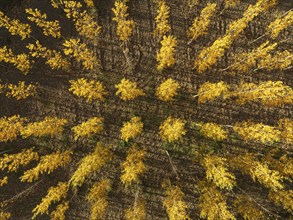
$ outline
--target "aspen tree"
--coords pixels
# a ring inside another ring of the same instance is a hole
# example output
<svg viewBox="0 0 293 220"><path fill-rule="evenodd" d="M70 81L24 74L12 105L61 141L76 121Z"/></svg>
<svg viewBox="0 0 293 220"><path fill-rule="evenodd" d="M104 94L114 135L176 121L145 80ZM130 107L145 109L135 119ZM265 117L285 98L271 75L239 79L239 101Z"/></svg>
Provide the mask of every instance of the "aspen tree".
<svg viewBox="0 0 293 220"><path fill-rule="evenodd" d="M4 84L1 84L1 79L0 82L0 94L4 92L5 86Z"/></svg>
<svg viewBox="0 0 293 220"><path fill-rule="evenodd" d="M271 107L276 106L280 106L286 104L292 104L293 102L293 91L291 87L286 85L284 85L282 81L263 81L258 84L250 83L241 83L238 87L233 93L232 96L236 96L237 98L237 102L242 105L243 104L248 103L246 102L258 101L265 106Z"/></svg>
<svg viewBox="0 0 293 220"><path fill-rule="evenodd" d="M123 123L123 126L120 131L121 131L121 139L127 142L128 142L129 139L134 138L140 134L141 132L142 134L143 126L143 122L141 122L141 118L139 117L132 117L130 121L126 122Z"/></svg>
<svg viewBox="0 0 293 220"><path fill-rule="evenodd" d="M270 191L269 196L270 200L274 201L275 204L280 205L290 213L293 214L293 190L280 190L276 191Z"/></svg>
<svg viewBox="0 0 293 220"><path fill-rule="evenodd" d="M252 50L251 52L238 54L234 57L235 62L231 67L232 70L237 72L240 73L244 73L248 72L250 68L255 67L256 67L257 63L257 60L262 59L260 58L265 57L273 50L274 50L278 43L270 44L269 41L266 41L266 42L262 44L257 48Z"/></svg>
<svg viewBox="0 0 293 220"><path fill-rule="evenodd" d="M0 187L4 186L4 185L8 184L8 177L6 176L1 179L0 180ZM1 214L0 216L1 217ZM0 219L1 219L2 218L0 218Z"/></svg>
<svg viewBox="0 0 293 220"><path fill-rule="evenodd" d="M108 161L112 159L112 154L109 149L108 149L104 147L99 143L97 143L96 147L92 153L88 154L80 160L77 168L73 174L69 182L72 187L74 188L82 186L85 181L89 176L91 174L100 170Z"/></svg>
<svg viewBox="0 0 293 220"><path fill-rule="evenodd" d="M40 175L44 173L45 173L49 174L60 167L64 167L70 163L71 159L72 151L63 151L65 152L56 151L55 153L49 154L41 157L39 162L36 167L35 167L24 172L24 173L20 178L21 182L31 182L39 179Z"/></svg>
<svg viewBox="0 0 293 220"><path fill-rule="evenodd" d="M108 205L107 196L111 188L111 183L109 179L104 179L104 180L97 182L92 186L88 194L87 195L86 199L90 202L91 206L91 214L90 218L91 220L95 220L104 219L105 212Z"/></svg>
<svg viewBox="0 0 293 220"><path fill-rule="evenodd" d="M276 128L272 126L266 125L262 123L255 123L251 121L243 121L245 122L240 122L235 124L233 127L234 131L246 141L258 141L264 144L276 142L280 140L281 132Z"/></svg>
<svg viewBox="0 0 293 220"><path fill-rule="evenodd" d="M58 205L57 206L55 210L50 213L50 219L53 220L66 220L65 213L69 208L69 202L67 201L65 202L63 202Z"/></svg>
<svg viewBox="0 0 293 220"><path fill-rule="evenodd" d="M163 36L163 38L160 43L161 43L161 47L159 51L158 51L156 55L156 59L158 63L157 66L157 70L161 71L166 68L174 65L176 61L174 54L175 54L176 50L175 48L177 43L176 37L172 36Z"/></svg>
<svg viewBox="0 0 293 220"><path fill-rule="evenodd" d="M37 87L35 85L31 84L26 85L24 81L19 81L19 83L17 84L10 84L6 85L6 87L8 90L6 94L7 97L11 97L16 99L17 100L25 99L36 94L36 89Z"/></svg>
<svg viewBox="0 0 293 220"><path fill-rule="evenodd" d="M9 172L16 172L21 167L23 167L27 165L33 161L37 161L39 158L39 156L37 152L33 151L34 149L35 148L32 148L28 149L23 149L20 153L12 154L5 154L1 157L0 164L0 170L6 170Z"/></svg>
<svg viewBox="0 0 293 220"><path fill-rule="evenodd" d="M46 60L46 64L50 66L53 70L57 69L61 69L65 71L66 71L69 69L70 65L69 61L64 57L63 57L61 53L55 50L52 50L47 48L40 44L40 43L38 40L34 43L36 44L28 44L27 47L30 51L30 54L32 57L43 58Z"/></svg>
<svg viewBox="0 0 293 220"><path fill-rule="evenodd" d="M190 39L190 42L197 39L199 37L206 34L211 20L211 18L215 13L217 4L216 3L210 4L212 3L208 3L206 7L201 11L200 16L194 19L192 26L188 29L187 34L187 35Z"/></svg>
<svg viewBox="0 0 293 220"><path fill-rule="evenodd" d="M256 160L255 159L251 154L248 154L240 156L234 158L230 161L233 166L234 167L244 173L250 175L254 182L258 181L261 184L265 187L273 191L278 191L283 189L284 185L282 184L283 180L283 178L277 170L274 170L270 169L266 163L262 163Z"/></svg>
<svg viewBox="0 0 293 220"><path fill-rule="evenodd" d="M217 83L215 83L205 82L204 84L200 85L197 96L198 96L198 102L199 104L214 100L219 97L224 97L224 98L228 97L229 92L230 88L225 82L221 81Z"/></svg>
<svg viewBox="0 0 293 220"><path fill-rule="evenodd" d="M125 210L125 215L124 215L126 220L145 220L146 218L146 213L145 202L141 199L140 198L137 202L136 200L134 206L129 208Z"/></svg>
<svg viewBox="0 0 293 220"><path fill-rule="evenodd" d="M187 213L187 208L188 208L187 204L183 201L184 194L178 186L170 186L166 188L164 193L165 197L163 201L163 204L166 209L168 216L170 220L186 219L190 219Z"/></svg>
<svg viewBox="0 0 293 220"><path fill-rule="evenodd" d="M96 56L93 52L89 50L85 43L81 43L79 39L76 39L72 38L68 40L66 40L63 44L64 48L63 50L64 54L76 58L77 61L82 63L83 69L86 70L93 70L99 66L99 62L97 57Z"/></svg>
<svg viewBox="0 0 293 220"><path fill-rule="evenodd" d="M84 79L86 78L82 78L75 80L71 80L69 81L71 85L70 86L69 91L76 95L76 96L85 98L88 101L86 102L90 102L98 100L102 101L106 98L105 97L107 94L105 86L99 81Z"/></svg>
<svg viewBox="0 0 293 220"><path fill-rule="evenodd" d="M58 20L52 21L47 21L47 15L46 13L42 14L40 10L36 8L37 9L33 9L29 8L25 10L27 14L31 15L27 17L28 19L29 20L35 23L37 23L35 24L43 29L43 34L46 36L51 36L55 38L60 38L61 36L60 28L61 30L61 28Z"/></svg>
<svg viewBox="0 0 293 220"><path fill-rule="evenodd" d="M225 5L225 9L226 8L236 7L240 2L240 0L226 0L224 1Z"/></svg>
<svg viewBox="0 0 293 220"><path fill-rule="evenodd" d="M65 119L60 119L56 117L52 117L48 116L41 121L29 123L25 126L23 128L21 131L21 134L22 138L27 138L32 136L34 137L38 137L47 136L54 137L59 135L62 134L64 127L64 126L67 122L67 120Z"/></svg>
<svg viewBox="0 0 293 220"><path fill-rule="evenodd" d="M217 186L222 189L232 190L232 189L236 184L235 180L235 176L231 173L227 171L227 166L225 163L227 159L225 158L220 157L212 155L207 155L203 160L203 164L206 170L206 177L208 181L212 181Z"/></svg>
<svg viewBox="0 0 293 220"><path fill-rule="evenodd" d="M136 82L133 82L127 79L123 78L120 83L115 85L115 88L117 88L116 95L120 95L120 98L125 101L130 100L132 100L139 96L141 96L145 95L145 94L142 89L139 89Z"/></svg>
<svg viewBox="0 0 293 220"><path fill-rule="evenodd" d="M264 214L261 210L256 207L255 206L255 202L253 202L251 198L245 195L237 195L237 199L233 201L234 206L236 206L237 210L238 213L242 216L244 220L262 220L266 219Z"/></svg>
<svg viewBox="0 0 293 220"><path fill-rule="evenodd" d="M71 18L74 24L75 28L81 37L83 37L95 46L99 45L98 44L98 40L101 30L101 28L95 20L96 19L85 10L81 12L82 5L80 2L72 1L64 1L63 3L64 7L64 11L66 14L67 18Z"/></svg>
<svg viewBox="0 0 293 220"><path fill-rule="evenodd" d="M286 16L282 18L278 18L276 19L268 25L267 30L267 34L269 34L272 39L274 39L278 37L281 32L282 31L288 27L293 24L293 11L289 11L287 15Z"/></svg>
<svg viewBox="0 0 293 220"><path fill-rule="evenodd" d="M62 4L63 4L63 0L51 0L51 3L52 7L57 9L58 7L59 9L59 5Z"/></svg>
<svg viewBox="0 0 293 220"><path fill-rule="evenodd" d="M293 54L286 50L282 52L276 52L274 55L268 54L260 59L259 64L257 69L265 69L270 71L275 70L285 70L293 64Z"/></svg>
<svg viewBox="0 0 293 220"><path fill-rule="evenodd" d="M161 138L163 141L172 142L180 140L186 133L186 131L184 127L185 126L185 122L180 119L169 117L160 125L159 131Z"/></svg>
<svg viewBox="0 0 293 220"><path fill-rule="evenodd" d="M146 167L143 160L144 160L146 153L145 149L138 149L136 145L134 145L127 151L127 155L126 159L122 164L122 174L120 178L122 183L127 187L139 182L139 177L146 171Z"/></svg>
<svg viewBox="0 0 293 220"><path fill-rule="evenodd" d="M86 2L87 7L91 8L94 7L94 4L93 0L84 0L85 4Z"/></svg>
<svg viewBox="0 0 293 220"><path fill-rule="evenodd" d="M168 79L162 83L160 85L156 90L156 95L160 100L165 101L173 101L175 96L176 96L180 87L179 83L176 81L170 78Z"/></svg>
<svg viewBox="0 0 293 220"><path fill-rule="evenodd" d="M8 212L6 212L0 211L0 219L3 220L9 220L11 218L11 214Z"/></svg>
<svg viewBox="0 0 293 220"><path fill-rule="evenodd" d="M161 37L167 34L171 29L170 25L168 19L169 21L170 8L167 4L165 0L158 2L157 15L155 18L156 28L155 26L154 34L160 37Z"/></svg>
<svg viewBox="0 0 293 220"><path fill-rule="evenodd" d="M236 219L233 215L228 209L228 207L226 201L226 197L220 193L217 189L215 185L210 185L203 187L201 190L201 194L199 198L200 217L203 218L210 220L236 220Z"/></svg>
<svg viewBox="0 0 293 220"><path fill-rule="evenodd" d="M64 182L59 182L57 186L49 188L46 196L43 198L42 199L41 203L36 206L33 210L34 215L33 215L32 219L35 219L38 215L47 214L48 214L48 210L51 205L61 200L62 199L66 198L68 189L68 183Z"/></svg>
<svg viewBox="0 0 293 220"><path fill-rule="evenodd" d="M0 12L0 27L4 27L5 28L9 31L11 35L17 35L21 37L21 40L23 40L30 37L31 32L31 28L30 25L22 23L19 20L15 19L11 19L5 15L1 10Z"/></svg>
<svg viewBox="0 0 293 220"><path fill-rule="evenodd" d="M228 138L228 134L221 126L214 123L197 123L196 125L199 127L200 131L201 134L206 137L216 141L220 141Z"/></svg>
<svg viewBox="0 0 293 220"><path fill-rule="evenodd" d="M194 65L194 66L200 74L201 73L202 73L209 69L216 63L219 58L223 56L225 52L231 45L233 41L233 39L230 35L226 35L226 36L220 38L214 41L214 43L210 46L203 49L195 60Z"/></svg>
<svg viewBox="0 0 293 220"><path fill-rule="evenodd" d="M23 53L18 55L14 54L12 50L10 49L5 46L1 48L0 49L0 62L5 61L3 62L9 63L13 65L25 75L28 73L31 67L31 63L28 55Z"/></svg>
<svg viewBox="0 0 293 220"><path fill-rule="evenodd" d="M20 132L23 128L23 124L25 120L26 119L22 118L18 115L16 115L9 117L5 116L1 118L0 119L0 142L5 142L15 140L20 133Z"/></svg>
<svg viewBox="0 0 293 220"><path fill-rule="evenodd" d="M131 19L129 20L127 19L128 15L127 11L128 7L126 4L126 1L124 1L116 0L114 4L116 8L112 8L113 14L114 12L115 17L112 18L112 20L117 22L117 28L116 32L120 40L124 42L128 41L130 37L133 33L133 30L135 26L135 22Z"/></svg>
<svg viewBox="0 0 293 220"><path fill-rule="evenodd" d="M71 129L74 133L74 140L78 140L78 138L83 137L89 137L95 134L97 134L103 131L103 127L104 119L102 118L97 117L93 117L82 123L71 128Z"/></svg>

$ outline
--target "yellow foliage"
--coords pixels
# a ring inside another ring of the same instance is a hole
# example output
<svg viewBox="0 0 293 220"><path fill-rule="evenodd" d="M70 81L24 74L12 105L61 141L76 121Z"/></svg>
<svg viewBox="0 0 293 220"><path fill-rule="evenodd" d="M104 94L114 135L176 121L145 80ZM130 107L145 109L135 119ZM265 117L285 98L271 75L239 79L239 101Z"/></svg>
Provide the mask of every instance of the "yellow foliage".
<svg viewBox="0 0 293 220"><path fill-rule="evenodd" d="M225 82L221 81L217 83L214 83L206 82L199 87L198 94L197 96L199 96L198 101L198 103L206 103L207 101L211 101L221 96L225 98L228 97L229 91L229 87Z"/></svg>
<svg viewBox="0 0 293 220"><path fill-rule="evenodd" d="M10 117L3 116L5 117L0 118L0 142L5 142L15 140L22 129L23 127L24 118L20 118L20 116L19 115L15 115Z"/></svg>
<svg viewBox="0 0 293 220"><path fill-rule="evenodd" d="M248 121L246 122L236 123L233 127L234 131L239 135L246 141L260 141L260 142L265 144L267 143L271 143L279 141L280 139L281 132L277 129L274 127L262 124L263 123L253 123L252 121Z"/></svg>
<svg viewBox="0 0 293 220"><path fill-rule="evenodd" d="M18 170L21 166L25 166L29 164L31 161L38 160L39 158L38 153L33 151L33 148L29 148L31 149L23 149L20 153L14 154L4 154L0 161L0 170L4 170L7 169L9 173L10 172L13 172Z"/></svg>
<svg viewBox="0 0 293 220"><path fill-rule="evenodd" d="M70 65L69 61L61 55L61 53L55 50L52 50L48 49L40 44L40 43L38 40L34 43L36 44L28 44L27 47L30 51L31 56L34 57L40 57L46 59L46 64L48 64L53 70L56 69L68 70Z"/></svg>
<svg viewBox="0 0 293 220"><path fill-rule="evenodd" d="M51 211L50 218L52 220L63 220L67 219L65 217L65 212L68 210L69 206L69 202L67 201L65 202L63 202L57 206L55 210L52 213Z"/></svg>
<svg viewBox="0 0 293 220"><path fill-rule="evenodd" d="M236 220L236 219L233 215L228 209L225 196L220 193L214 185L210 185L212 186L208 186L204 187L201 191L201 194L199 198L200 216L202 218L204 218L210 220Z"/></svg>
<svg viewBox="0 0 293 220"><path fill-rule="evenodd" d="M12 215L8 212L6 212L0 211L0 219L3 220L9 220L11 216Z"/></svg>
<svg viewBox="0 0 293 220"><path fill-rule="evenodd" d="M282 81L266 81L262 82L258 83L260 84L248 83L241 83L237 89L233 93L234 96L237 96L237 102L240 104L244 104L248 102L257 101L259 101L264 105L269 107L278 106L285 104L292 104L293 102L293 91L291 87L286 85L284 85Z"/></svg>
<svg viewBox="0 0 293 220"><path fill-rule="evenodd" d="M77 80L71 80L69 81L71 85L69 89L73 94L79 97L81 97L86 98L87 102L95 101L98 100L102 101L106 98L103 97L107 94L105 86L99 81L92 80L88 80L84 78L81 78Z"/></svg>
<svg viewBox="0 0 293 220"><path fill-rule="evenodd" d="M46 36L51 36L55 38L60 38L61 36L60 28L61 30L61 28L58 20L52 21L47 21L47 15L44 13L43 15L39 9L33 9L29 8L25 10L27 14L31 15L32 16L27 16L28 20L37 23L35 24L43 29L43 34Z"/></svg>
<svg viewBox="0 0 293 220"><path fill-rule="evenodd" d="M90 7L94 7L94 3L93 0L84 0L85 4L86 2L87 7L92 8Z"/></svg>
<svg viewBox="0 0 293 220"><path fill-rule="evenodd" d="M277 191L284 188L284 187L281 182L283 177L281 176L280 176L279 172L274 170L270 170L266 164L262 164L259 162L254 161L250 169L250 174L253 180L256 181L256 180L263 184L266 187L274 191Z"/></svg>
<svg viewBox="0 0 293 220"><path fill-rule="evenodd" d="M186 134L186 131L184 127L185 126L185 122L184 122L180 119L169 117L160 125L159 131L160 129L160 135L163 141L172 142L182 139L182 136Z"/></svg>
<svg viewBox="0 0 293 220"><path fill-rule="evenodd" d="M164 198L163 203L163 204L166 209L168 216L170 220L186 220L190 219L187 213L187 205L183 200L184 193L182 192L178 186L169 186L164 193L166 197Z"/></svg>
<svg viewBox="0 0 293 220"><path fill-rule="evenodd" d="M262 220L266 219L264 214L260 209L256 208L255 204L256 203L252 201L252 199L247 196L243 195L237 195L237 199L233 202L234 204L237 208L238 213L242 216L244 220Z"/></svg>
<svg viewBox="0 0 293 220"><path fill-rule="evenodd" d="M166 3L165 1L161 1L163 2L159 2L159 6L157 10L157 15L155 19L156 25L156 29L155 27L154 34L156 35L163 36L167 34L171 29L171 28L168 22L170 10L170 8Z"/></svg>
<svg viewBox="0 0 293 220"><path fill-rule="evenodd" d="M126 159L122 164L122 169L121 182L127 187L131 186L132 184L140 182L139 181L139 176L143 174L146 170L146 169L145 165L143 161L145 157L146 151L143 149L139 150L134 144L127 152L127 156Z"/></svg>
<svg viewBox="0 0 293 220"><path fill-rule="evenodd" d="M112 153L107 149L103 147L98 143L97 144L93 153L91 153L82 158L77 168L69 181L71 185L75 188L79 186L82 186L84 182L89 175L94 172L98 172L101 168L107 162L112 159Z"/></svg>
<svg viewBox="0 0 293 220"><path fill-rule="evenodd" d="M200 36L207 34L208 26L209 26L211 17L215 14L217 4L216 3L210 4L212 3L208 3L206 7L202 10L199 17L195 18L192 25L188 30L187 34L190 39L191 37L191 40L195 40Z"/></svg>
<svg viewBox="0 0 293 220"><path fill-rule="evenodd" d="M133 207L131 207L125 210L125 219L128 220L145 220L146 218L145 202L143 200L139 200L138 202L137 200Z"/></svg>
<svg viewBox="0 0 293 220"><path fill-rule="evenodd" d="M225 3L225 8L227 8L236 7L240 2L240 0L226 0L224 1Z"/></svg>
<svg viewBox="0 0 293 220"><path fill-rule="evenodd" d="M55 187L50 187L48 190L47 195L43 198L42 199L41 203L36 206L33 210L34 215L33 215L32 219L34 219L39 215L46 214L44 213L48 214L48 210L51 204L52 204L66 198L68 189L68 183L64 182L59 182L57 186Z"/></svg>
<svg viewBox="0 0 293 220"><path fill-rule="evenodd" d="M11 63L25 75L29 72L30 66L31 68L29 57L27 54L20 54L16 55L11 51L13 50L9 49L5 46L2 48L0 48L0 62L3 61L7 63Z"/></svg>
<svg viewBox="0 0 293 220"><path fill-rule="evenodd" d="M96 56L93 51L90 51L87 47L85 43L81 43L79 39L76 39L72 38L68 40L67 41L66 39L62 46L66 47L63 49L65 55L68 55L73 57L76 58L77 61L82 63L84 71L85 70L94 70L99 64L98 58Z"/></svg>
<svg viewBox="0 0 293 220"><path fill-rule="evenodd" d="M160 85L157 89L156 92L157 97L161 100L164 101L171 101L175 99L173 98L177 95L177 91L180 87L179 83L176 81L170 78L169 78L161 84Z"/></svg>
<svg viewBox="0 0 293 220"><path fill-rule="evenodd" d="M286 50L282 52L276 52L274 56L273 56L270 54L268 54L261 59L259 63L259 67L257 68L263 68L271 71L272 70L284 70L293 64L293 54Z"/></svg>
<svg viewBox="0 0 293 220"><path fill-rule="evenodd" d="M257 181L263 185L267 188L271 189L269 190L277 191L284 188L282 184L283 178L279 173L278 171L270 169L266 163L262 163L254 159L253 155L249 154L245 154L247 155L239 156L234 158L230 161L228 162L231 162L233 166L252 177L253 181Z"/></svg>
<svg viewBox="0 0 293 220"><path fill-rule="evenodd" d="M233 41L233 39L230 35L226 35L226 36L220 38L214 41L214 43L209 47L204 48L200 53L196 59L195 58L194 66L200 74L201 73L202 73L209 69L216 63L218 59L224 55L226 49L228 49L231 45Z"/></svg>
<svg viewBox="0 0 293 220"><path fill-rule="evenodd" d="M4 89L5 89L5 85L1 84L0 83L0 94L3 93ZM0 82L1 83L1 79Z"/></svg>
<svg viewBox="0 0 293 220"><path fill-rule="evenodd" d="M66 151L62 152L58 151L57 152L40 157L40 161L37 165L37 166L31 169L24 172L24 173L20 178L21 182L31 182L39 179L40 174L46 173L49 174L55 170L60 167L65 167L71 160L72 151Z"/></svg>
<svg viewBox="0 0 293 220"><path fill-rule="evenodd" d="M120 83L115 85L115 88L117 88L116 95L120 95L120 98L125 101L135 99L136 97L145 95L145 94L142 89L137 88L137 86L136 82L129 81L128 79L123 78Z"/></svg>
<svg viewBox="0 0 293 220"><path fill-rule="evenodd" d="M13 84L8 84L7 87L10 91L9 90L6 94L7 97L12 97L16 99L17 100L25 99L30 96L34 96L36 93L36 86L31 84L27 85L26 85L24 81L20 81L17 85Z"/></svg>
<svg viewBox="0 0 293 220"><path fill-rule="evenodd" d="M112 8L112 10L114 13L115 17L112 18L112 20L117 22L117 30L116 32L119 37L121 41L128 41L130 36L132 35L135 24L133 20L127 20L128 15L127 11L128 7L123 1L116 0L114 4L116 8Z"/></svg>
<svg viewBox="0 0 293 220"><path fill-rule="evenodd" d="M275 21L271 22L267 28L267 32L270 36L273 39L277 38L279 34L280 34L282 30L286 29L288 27L293 24L293 11L289 11L287 15L285 17L281 18L277 18Z"/></svg>
<svg viewBox="0 0 293 220"><path fill-rule="evenodd" d="M104 215L107 207L108 206L107 195L111 188L111 183L109 179L105 179L101 181L94 184L87 195L86 199L91 203L91 215L90 219L92 220L96 220L100 219L100 220L104 219Z"/></svg>
<svg viewBox="0 0 293 220"><path fill-rule="evenodd" d="M197 72L202 73L209 69L224 55L226 50L231 46L233 42L239 35L247 26L250 21L261 12L266 10L276 4L276 0L271 1L265 0L258 0L255 5L250 5L246 11L244 12L243 17L231 23L225 35L215 40L212 45L203 49L195 60L194 66L197 70Z"/></svg>
<svg viewBox="0 0 293 220"><path fill-rule="evenodd" d="M271 45L269 41L264 42L266 43L261 44L258 48L254 49L250 52L245 52L240 54L236 54L234 57L234 59L235 63L231 66L231 69L239 73L243 73L243 74L247 73L250 69L251 68L255 68L257 65L257 61L262 58L268 56L269 52L273 51L277 45L277 43L272 44Z"/></svg>
<svg viewBox="0 0 293 220"><path fill-rule="evenodd" d="M6 175L4 178L0 179L0 187L4 186L4 185L8 184L8 178ZM1 214L0 216L1 217ZM0 219L1 219L2 218L0 218Z"/></svg>
<svg viewBox="0 0 293 220"><path fill-rule="evenodd" d="M103 125L104 119L102 118L97 117L93 117L82 123L71 128L71 129L74 133L74 140L76 140L81 137L89 137L95 134L97 134L103 131Z"/></svg>
<svg viewBox="0 0 293 220"><path fill-rule="evenodd" d="M293 214L293 190L281 190L277 191L270 191L269 196L269 197L274 203L278 205L282 205L284 209L285 209L292 214Z"/></svg>
<svg viewBox="0 0 293 220"><path fill-rule="evenodd" d="M156 55L156 59L158 63L157 68L160 71L167 67L170 67L175 64L176 60L174 56L175 52L176 52L175 47L177 43L176 37L172 36L163 36L163 38L160 43L161 43L161 47L159 51Z"/></svg>
<svg viewBox="0 0 293 220"><path fill-rule="evenodd" d="M228 138L228 134L225 130L221 128L221 126L214 123L198 123L195 125L199 126L200 130L200 133L204 136L211 139L216 141L220 141Z"/></svg>
<svg viewBox="0 0 293 220"><path fill-rule="evenodd" d="M80 2L72 1L65 1L63 2L64 8L64 13L65 11L67 17L72 19L74 23L76 29L80 36L84 37L95 46L98 44L98 40L100 32L101 32L101 28L95 20L95 18L86 11L82 11L82 13L80 10L82 6ZM94 6L92 0L85 0L86 4L90 7L90 6Z"/></svg>
<svg viewBox="0 0 293 220"><path fill-rule="evenodd" d="M67 121L66 119L60 119L56 117L52 117L48 116L44 118L44 120L37 122L33 122L28 124L21 130L21 134L22 138L27 138L32 136L34 137L38 137L47 136L54 137L58 135L62 134L64 125L68 122Z"/></svg>
<svg viewBox="0 0 293 220"><path fill-rule="evenodd" d="M123 123L123 127L121 129L121 139L127 142L130 138L134 138L139 135L142 131L143 127L143 122L141 122L141 118L139 117L133 117L130 121Z"/></svg>
<svg viewBox="0 0 293 220"><path fill-rule="evenodd" d="M235 176L227 171L227 168L225 164L226 160L226 158L222 158L217 156L211 155L207 155L203 160L203 164L206 170L206 178L210 181L214 182L219 188L223 189L232 190L236 183L235 180Z"/></svg>
<svg viewBox="0 0 293 220"><path fill-rule="evenodd" d="M292 145L293 141L293 120L289 118L283 118L285 119L280 119L278 123L278 127L281 132L281 138L287 142L287 143L291 143Z"/></svg>
<svg viewBox="0 0 293 220"><path fill-rule="evenodd" d="M30 37L31 29L30 25L21 23L20 21L15 19L11 19L5 15L4 14L1 10L0 12L0 27L4 27L9 31L11 35L19 35L21 38L23 40Z"/></svg>

